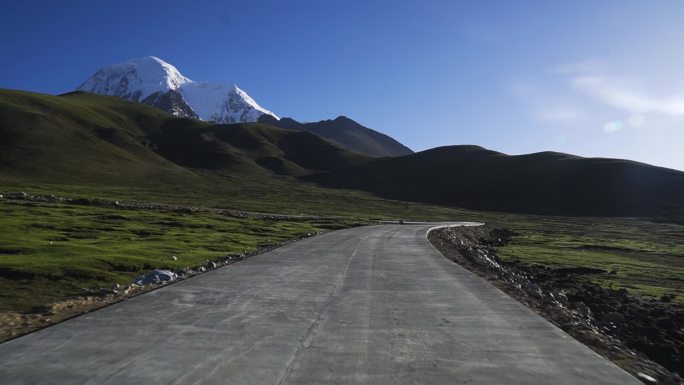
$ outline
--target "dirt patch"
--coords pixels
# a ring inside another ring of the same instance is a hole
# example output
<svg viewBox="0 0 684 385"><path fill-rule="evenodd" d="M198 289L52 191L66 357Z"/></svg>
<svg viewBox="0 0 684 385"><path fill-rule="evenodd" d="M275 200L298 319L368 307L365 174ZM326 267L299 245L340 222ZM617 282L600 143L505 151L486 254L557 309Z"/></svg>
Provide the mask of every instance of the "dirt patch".
<svg viewBox="0 0 684 385"><path fill-rule="evenodd" d="M0 343L46 327L89 312L126 299L153 289L152 287L132 286L123 291L119 291L109 290L82 296L52 304L48 304L34 307L28 313L8 312L0 312Z"/></svg>
<svg viewBox="0 0 684 385"><path fill-rule="evenodd" d="M608 289L592 283L589 278L611 273L599 269L583 268L551 268L546 266L525 264L519 261L504 261L495 256L496 249L510 242L512 233L508 230L490 226L441 228L431 231L428 237L432 244L449 259L485 278L500 289L538 313L572 336L647 384L683 384L684 366L684 306L669 302L670 298L645 298L633 296L623 289L619 290Z"/></svg>

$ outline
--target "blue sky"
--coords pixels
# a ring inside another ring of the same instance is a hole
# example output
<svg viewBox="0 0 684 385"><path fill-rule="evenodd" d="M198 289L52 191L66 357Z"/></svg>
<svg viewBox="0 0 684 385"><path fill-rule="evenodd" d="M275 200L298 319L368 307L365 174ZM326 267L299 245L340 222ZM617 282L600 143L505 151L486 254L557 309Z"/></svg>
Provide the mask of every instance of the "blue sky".
<svg viewBox="0 0 684 385"><path fill-rule="evenodd" d="M5 1L0 16L0 44L4 56L0 64L0 87L56 94L72 90L101 66L153 54L176 66L185 75L197 81L235 82L265 107L282 116L311 121L344 115L392 136L417 151L448 144L474 144L511 154L553 150L587 156L619 157L684 170L684 1L645 1L487 1L386 1L382 0L252 1L126 1Z"/></svg>

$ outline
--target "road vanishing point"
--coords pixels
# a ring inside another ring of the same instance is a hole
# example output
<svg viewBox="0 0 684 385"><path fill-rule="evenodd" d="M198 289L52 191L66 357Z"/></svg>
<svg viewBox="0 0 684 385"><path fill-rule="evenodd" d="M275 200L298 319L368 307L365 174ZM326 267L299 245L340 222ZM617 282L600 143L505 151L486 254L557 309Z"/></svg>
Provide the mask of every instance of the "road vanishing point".
<svg viewBox="0 0 684 385"><path fill-rule="evenodd" d="M361 227L337 231L306 239L138 296L5 343L0 345L0 384L310 384L552 384L638 384L642 383L486 282L442 256L425 237L434 224L405 224Z"/></svg>

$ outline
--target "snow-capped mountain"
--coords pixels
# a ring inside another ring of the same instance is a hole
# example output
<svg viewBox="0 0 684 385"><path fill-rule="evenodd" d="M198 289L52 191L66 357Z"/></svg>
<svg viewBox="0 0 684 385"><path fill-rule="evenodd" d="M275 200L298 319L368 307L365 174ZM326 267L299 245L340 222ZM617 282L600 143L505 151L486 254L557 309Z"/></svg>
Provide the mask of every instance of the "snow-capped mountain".
<svg viewBox="0 0 684 385"><path fill-rule="evenodd" d="M115 96L157 107L178 116L195 118L222 123L255 122L263 115L269 115L279 119L275 114L263 108L242 90L235 85L196 82L184 76L172 65L156 57L149 56L102 68L80 86L77 90Z"/></svg>

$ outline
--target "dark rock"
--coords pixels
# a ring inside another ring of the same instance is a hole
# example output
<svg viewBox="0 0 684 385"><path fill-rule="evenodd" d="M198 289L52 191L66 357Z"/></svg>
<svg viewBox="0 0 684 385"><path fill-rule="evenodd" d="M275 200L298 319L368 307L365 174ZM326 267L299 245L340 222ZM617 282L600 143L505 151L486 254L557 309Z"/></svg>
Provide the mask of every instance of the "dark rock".
<svg viewBox="0 0 684 385"><path fill-rule="evenodd" d="M198 119L198 117L194 110L191 108L181 94L178 91L172 90L165 92L161 92L161 91L151 94L141 101L141 103L156 107L177 116L181 117Z"/></svg>
<svg viewBox="0 0 684 385"><path fill-rule="evenodd" d="M614 324L622 323L626 320L622 314L615 312L608 312L603 316L603 320L607 322L610 322Z"/></svg>

